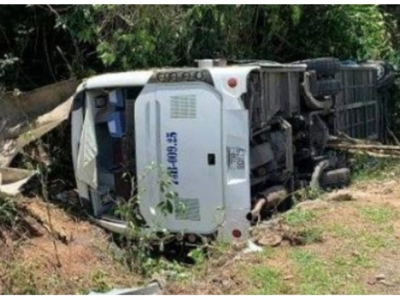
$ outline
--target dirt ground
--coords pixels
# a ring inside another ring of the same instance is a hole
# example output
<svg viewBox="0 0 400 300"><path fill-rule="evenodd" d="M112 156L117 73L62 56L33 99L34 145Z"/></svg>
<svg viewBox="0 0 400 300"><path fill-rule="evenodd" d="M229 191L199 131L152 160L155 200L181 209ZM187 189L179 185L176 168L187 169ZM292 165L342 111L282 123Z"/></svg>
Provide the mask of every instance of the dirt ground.
<svg viewBox="0 0 400 300"><path fill-rule="evenodd" d="M336 192L320 195L319 200L312 200L300 203L293 209L278 217L285 225L302 233L306 240L305 244L291 244L287 238L273 246L262 246L262 252L244 253L241 246L214 245L210 256L200 260L193 266L174 266L174 272L179 274L165 281L164 294L400 294L400 183L394 175L391 179L356 183L341 191L347 197L336 197ZM139 286L149 279L131 273L116 259L109 235L83 217L77 216L54 204L47 204L38 198L22 199L21 209L28 211L33 218L40 221L36 229L16 238L0 232L4 236L0 241L2 257L0 264L0 294L86 294L90 291L106 291L113 288ZM261 236L268 232L260 227Z"/></svg>
<svg viewBox="0 0 400 300"><path fill-rule="evenodd" d="M310 234L310 242L305 245L294 246L284 241L275 247L265 246L262 252L245 254L236 250L225 263L219 264L211 260L194 275L184 281L171 283L167 292L174 294L400 294L400 252L399 248L400 230L400 182L393 179L384 181L357 183L340 192L351 196L350 199L335 199L334 193L321 196L322 200L308 201L284 215L282 219L297 229L301 228Z"/></svg>
<svg viewBox="0 0 400 300"><path fill-rule="evenodd" d="M2 260L0 264L0 293L5 294L85 294L91 291L106 291L112 288L122 288L131 287L139 283L139 277L129 273L115 258L111 246L110 236L98 227L83 219L77 218L53 204L47 204L40 199L26 199L20 207L30 212L29 215L33 215L35 219L45 221L36 223L37 231L34 235L27 233L28 236L13 238L0 242L0 250L2 254Z"/></svg>

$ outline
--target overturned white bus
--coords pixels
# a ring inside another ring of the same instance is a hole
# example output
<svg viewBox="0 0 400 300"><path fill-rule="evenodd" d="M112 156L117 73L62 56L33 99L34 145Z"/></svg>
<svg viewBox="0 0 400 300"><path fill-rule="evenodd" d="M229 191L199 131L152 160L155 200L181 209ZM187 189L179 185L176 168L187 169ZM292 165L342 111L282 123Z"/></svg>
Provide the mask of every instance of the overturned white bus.
<svg viewBox="0 0 400 300"><path fill-rule="evenodd" d="M326 147L329 137L340 130L357 138L380 138L383 121L380 111L379 84L385 74L379 73L381 64L361 65L345 65L333 58L322 58L287 64L258 61L226 65L223 61L201 60L196 68L167 69L129 72L100 75L85 80L79 87L75 96L72 114L72 151L79 196L91 204L93 216L98 224L114 232L122 232L127 225L111 213L118 201L125 201L140 191L139 212L144 220L143 230L165 230L190 236L216 235L227 240L246 238L253 221L288 201L293 190L312 184L320 188L342 186L350 181L350 172L344 156ZM163 171L157 167L148 173L149 165L159 166L167 171L172 180L171 190L184 208L164 216L157 208L160 202L164 201L165 195L158 185ZM127 172L133 176L133 181L124 179Z"/></svg>

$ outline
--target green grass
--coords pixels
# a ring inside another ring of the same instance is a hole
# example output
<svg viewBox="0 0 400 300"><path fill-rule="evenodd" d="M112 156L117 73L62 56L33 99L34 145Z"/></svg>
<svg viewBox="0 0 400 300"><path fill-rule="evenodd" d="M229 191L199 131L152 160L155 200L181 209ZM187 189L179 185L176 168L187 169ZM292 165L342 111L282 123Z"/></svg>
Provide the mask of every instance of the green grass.
<svg viewBox="0 0 400 300"><path fill-rule="evenodd" d="M306 238L306 243L313 243L321 241L325 232L333 237L341 247L335 249L335 255L330 259L318 256L312 249L300 248L291 248L288 252L288 256L295 271L296 285L295 284L296 293L303 294L363 294L367 292L360 281L362 275L368 269L376 267L378 263L375 258L376 253L385 249L394 249L399 244L394 237L393 221L397 218L395 210L382 206L375 207L361 206L357 203L350 203L356 207L353 223L342 222L325 223L323 215L317 216L314 211L295 210L284 217L287 224L294 226L304 226L300 232Z"/></svg>
<svg viewBox="0 0 400 300"><path fill-rule="evenodd" d="M389 210L376 207L365 207L359 209L360 217L360 224L364 224L358 228L352 228L345 224L331 224L325 229L332 234L335 238L339 239L341 244L349 250L353 251L359 254L359 257L352 258L362 265L369 266L373 264L364 260L373 260L374 253L379 250L386 249L393 249L397 247L398 243L394 236L394 229L391 222L394 220L395 213Z"/></svg>
<svg viewBox="0 0 400 300"><path fill-rule="evenodd" d="M362 155L355 155L354 157L353 166L354 170L352 175L353 181L361 181L382 180L395 177L399 170L399 159L393 158L376 158L361 154Z"/></svg>
<svg viewBox="0 0 400 300"><path fill-rule="evenodd" d="M262 251L261 252L257 252L256 255L259 258L265 260L269 259L273 259L277 254L279 250L279 248L274 247L270 247L266 246L268 247L263 247Z"/></svg>
<svg viewBox="0 0 400 300"><path fill-rule="evenodd" d="M395 237L393 224L397 217L396 210L379 204L374 205L357 202L339 203L348 209L342 218L329 218L331 213L335 213L335 209L319 211L314 210L294 209L282 215L285 223L296 230L297 234L303 237L306 245L297 247L264 248L262 253L255 254L257 259L243 265L241 276L249 280L246 289L251 294L301 294L308 295L349 294L362 295L370 292L370 288L365 280L365 274L374 273L380 265L379 260L383 252L396 250L399 244ZM288 274L292 275L290 279L284 277ZM317 245L318 241L323 243Z"/></svg>
<svg viewBox="0 0 400 300"><path fill-rule="evenodd" d="M8 261L4 263L8 265L4 268L2 265L1 268L7 270L7 273L5 283L0 289L3 294L12 294L31 295L35 295L40 294L39 290L36 283L34 265L29 263L17 263L12 261Z"/></svg>
<svg viewBox="0 0 400 300"><path fill-rule="evenodd" d="M92 277L93 289L96 292L106 292L112 289L113 287L113 285L108 283L104 272L100 270L96 270L98 271L94 272Z"/></svg>
<svg viewBox="0 0 400 300"><path fill-rule="evenodd" d="M314 227L312 228L307 228L298 232L299 237L300 236L304 239L304 243L307 244L318 243L323 242L323 229L322 229L318 227Z"/></svg>
<svg viewBox="0 0 400 300"><path fill-rule="evenodd" d="M382 234L384 235L377 235L373 236L369 235L365 238L365 245L372 250L376 250L383 249L383 248L392 249L396 247L396 242L393 238L386 236L388 235Z"/></svg>
<svg viewBox="0 0 400 300"><path fill-rule="evenodd" d="M381 206L373 207L359 207L358 212L361 218L368 222L370 227L363 230L358 234L356 241L365 247L373 251L385 248L388 249L394 249L398 244L394 236L394 232L393 223L397 216L397 211L393 208Z"/></svg>
<svg viewBox="0 0 400 300"><path fill-rule="evenodd" d="M282 215L283 221L297 232L305 241L305 246L284 248L265 248L263 253L256 253L258 259L251 264L247 264L242 276L250 279L249 289L252 294L302 294L306 295L349 294L362 295L370 292L370 288L365 280L365 275L376 271L380 266L379 259L384 251L392 251L398 248L399 244L395 237L394 223L398 214L396 209L389 206L352 201L336 204L342 206L344 213L342 218L330 217L335 211L336 206L332 206L332 210L308 210L296 208ZM271 263L274 259L284 261L284 264ZM289 280L285 280L286 273L293 276ZM323 243L317 246L318 241ZM323 244L328 241L328 245Z"/></svg>
<svg viewBox="0 0 400 300"><path fill-rule="evenodd" d="M350 227L349 227L345 224L339 224L335 223L327 227L327 229L333 236L346 239L349 238L351 239L357 237L358 234L356 230Z"/></svg>
<svg viewBox="0 0 400 300"><path fill-rule="evenodd" d="M373 262L365 251L353 251L353 253L344 254L336 256L333 260L333 262L335 266L339 272L341 270L345 272L350 272L356 268L370 268L374 266Z"/></svg>
<svg viewBox="0 0 400 300"><path fill-rule="evenodd" d="M318 258L315 254L310 252L306 250L298 249L292 249L289 253L289 257L295 264L297 268L297 276L300 280L299 288L301 294L324 294L329 293L331 282L329 274L326 267L325 262Z"/></svg>
<svg viewBox="0 0 400 300"><path fill-rule="evenodd" d="M294 209L288 212L289 213L284 214L283 218L285 222L286 223L291 226L295 226L306 225L317 217L315 211L306 210L298 209Z"/></svg>
<svg viewBox="0 0 400 300"><path fill-rule="evenodd" d="M18 208L17 208L15 200L10 198L4 197L0 195L0 225L5 226L12 227L15 225L16 219L18 212Z"/></svg>
<svg viewBox="0 0 400 300"><path fill-rule="evenodd" d="M396 212L397 211L392 208L388 207L371 207L365 206L367 207L360 207L359 210L360 215L367 220L377 224L386 224L392 222L396 217Z"/></svg>
<svg viewBox="0 0 400 300"><path fill-rule="evenodd" d="M334 294L346 293L355 294L363 294L364 292L363 288L358 284L355 277L352 281L351 271L353 267L353 264L348 262L345 257L337 257L332 261L322 259L315 254L309 251L301 249L291 249L289 253L289 257L293 262L297 271L296 277L299 281L298 285L299 293L309 295Z"/></svg>
<svg viewBox="0 0 400 300"><path fill-rule="evenodd" d="M290 288L285 282L281 273L278 269L270 267L260 266L256 266L251 269L250 274L250 278L254 286L258 286L258 289L256 289L254 294L271 295L290 293Z"/></svg>
<svg viewBox="0 0 400 300"><path fill-rule="evenodd" d="M302 202L309 200L314 200L321 199L326 195L326 191L318 188L306 187L301 189L294 192L293 195L293 200L295 205Z"/></svg>
<svg viewBox="0 0 400 300"><path fill-rule="evenodd" d="M371 248L368 241L373 240L374 236L366 234L362 232L351 231L351 234L341 235L339 242L342 248L337 251L341 254L337 256L333 260L337 267L341 267L359 268L357 267L366 268L370 268L375 265L372 254L376 249Z"/></svg>

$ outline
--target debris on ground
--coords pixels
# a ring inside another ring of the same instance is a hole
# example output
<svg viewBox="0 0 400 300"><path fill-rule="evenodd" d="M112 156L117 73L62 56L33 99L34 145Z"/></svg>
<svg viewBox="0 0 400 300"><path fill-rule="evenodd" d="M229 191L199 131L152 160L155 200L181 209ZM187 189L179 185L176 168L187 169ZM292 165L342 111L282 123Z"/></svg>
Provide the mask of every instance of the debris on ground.
<svg viewBox="0 0 400 300"><path fill-rule="evenodd" d="M75 190L66 190L68 191L63 191L54 195L55 199L63 203L78 204L79 202L79 196L77 191Z"/></svg>
<svg viewBox="0 0 400 300"><path fill-rule="evenodd" d="M234 241L232 244L232 248L236 251L241 251L245 249L246 247L246 242L240 241L242 242Z"/></svg>
<svg viewBox="0 0 400 300"><path fill-rule="evenodd" d="M381 284L389 287L394 286L394 283L386 281L387 280L380 280L377 282L381 283Z"/></svg>
<svg viewBox="0 0 400 300"><path fill-rule="evenodd" d="M374 284L379 283L385 286L390 287L395 285L395 284L391 282L386 280L386 276L383 274L379 274L374 277L376 278L373 278L369 279L367 283L371 285L376 285Z"/></svg>
<svg viewBox="0 0 400 300"><path fill-rule="evenodd" d="M382 194L389 194L393 193L393 191L396 185L398 184L396 180L393 180L386 182L382 184Z"/></svg>
<svg viewBox="0 0 400 300"><path fill-rule="evenodd" d="M282 218L276 218L271 220L262 222L256 226L252 230L252 241L259 245L263 246L276 247L280 245L284 241L288 242L291 246L303 245L307 242L304 236L301 231L293 229L284 222Z"/></svg>
<svg viewBox="0 0 400 300"><path fill-rule="evenodd" d="M306 200L301 202L296 205L296 208L306 210L310 210L327 208L329 205L327 202L319 199L315 199L317 200Z"/></svg>
<svg viewBox="0 0 400 300"><path fill-rule="evenodd" d="M282 240L283 240L283 236L279 234L274 233L270 233L261 237L257 242L262 246L268 246L275 247L281 244Z"/></svg>
<svg viewBox="0 0 400 300"><path fill-rule="evenodd" d="M384 280L385 279L385 275L383 274L379 274L374 278L377 280Z"/></svg>
<svg viewBox="0 0 400 300"><path fill-rule="evenodd" d="M72 97L78 84L77 80L72 79L43 87L27 93L23 93L17 96L12 93L3 94L1 100L0 120L2 120L0 127L0 192L7 195L14 196L20 192L20 188L32 177L34 173L26 170L19 169L7 168L15 157L25 146L41 137L55 128L68 119L73 99Z"/></svg>
<svg viewBox="0 0 400 300"><path fill-rule="evenodd" d="M37 173L34 171L12 168L0 167L0 195L9 196L15 196L19 194L22 186L26 184L29 179Z"/></svg>
<svg viewBox="0 0 400 300"><path fill-rule="evenodd" d="M248 240L247 243L247 249L246 247L243 251L243 253L245 253L262 252L262 248L258 246L250 240Z"/></svg>
<svg viewBox="0 0 400 300"><path fill-rule="evenodd" d="M355 199L355 197L347 190L337 190L339 191L332 192L327 195L326 200L329 201L354 201Z"/></svg>
<svg viewBox="0 0 400 300"><path fill-rule="evenodd" d="M151 283L146 286L142 287L138 287L121 289L113 289L107 292L103 293L94 292L90 292L89 295L161 295L162 293L162 289L160 283L156 281Z"/></svg>
<svg viewBox="0 0 400 300"><path fill-rule="evenodd" d="M332 136L328 144L328 148L339 150L346 151L353 154L365 154L372 157L383 158L400 158L400 145L384 145L378 142L369 140L359 139L352 138L345 134L339 132L336 136Z"/></svg>

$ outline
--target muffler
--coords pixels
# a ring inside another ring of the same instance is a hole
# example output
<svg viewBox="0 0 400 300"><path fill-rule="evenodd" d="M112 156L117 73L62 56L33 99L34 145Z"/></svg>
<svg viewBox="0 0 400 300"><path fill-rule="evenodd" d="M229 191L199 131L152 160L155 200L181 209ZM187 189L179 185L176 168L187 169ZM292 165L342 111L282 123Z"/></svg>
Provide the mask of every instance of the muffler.
<svg viewBox="0 0 400 300"><path fill-rule="evenodd" d="M276 206L288 196L288 192L284 187L280 185L276 185L267 189L260 193L256 197L256 203L253 208L246 216L247 220L252 222L259 218L261 213L263 209L266 209L271 207Z"/></svg>

